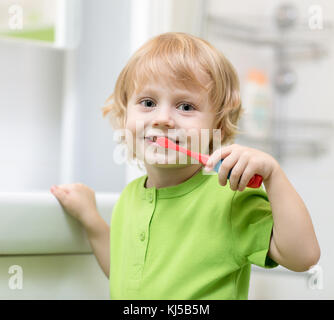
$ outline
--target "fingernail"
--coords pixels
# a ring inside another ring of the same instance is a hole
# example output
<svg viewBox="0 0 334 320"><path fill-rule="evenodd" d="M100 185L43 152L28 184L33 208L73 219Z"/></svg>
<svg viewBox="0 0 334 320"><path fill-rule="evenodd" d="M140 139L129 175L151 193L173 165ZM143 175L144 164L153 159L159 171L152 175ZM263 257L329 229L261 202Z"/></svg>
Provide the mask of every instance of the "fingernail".
<svg viewBox="0 0 334 320"><path fill-rule="evenodd" d="M211 168L206 166L206 167L203 169L207 172L211 171Z"/></svg>

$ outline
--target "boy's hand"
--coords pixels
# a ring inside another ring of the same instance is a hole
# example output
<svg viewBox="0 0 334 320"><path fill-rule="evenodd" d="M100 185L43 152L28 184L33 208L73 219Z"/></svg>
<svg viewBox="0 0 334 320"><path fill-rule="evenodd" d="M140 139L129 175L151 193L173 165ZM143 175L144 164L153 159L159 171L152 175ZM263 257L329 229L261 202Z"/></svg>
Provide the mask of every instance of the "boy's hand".
<svg viewBox="0 0 334 320"><path fill-rule="evenodd" d="M222 186L226 186L229 171L233 168L230 177L230 186L232 190L236 190L243 191L251 179L256 174L263 176L263 182L267 181L271 176L272 172L278 168L279 166L278 162L270 155L259 150L235 144L228 146L219 148L210 156L205 167L209 169L209 171L213 169L218 162L222 159L224 159L218 171L219 182Z"/></svg>
<svg viewBox="0 0 334 320"><path fill-rule="evenodd" d="M73 184L67 184L56 186L55 185L50 188L51 193L56 197L66 212L81 222L85 227L89 225L90 221L98 215L96 204L95 194L93 190L87 186L81 183L77 183Z"/></svg>

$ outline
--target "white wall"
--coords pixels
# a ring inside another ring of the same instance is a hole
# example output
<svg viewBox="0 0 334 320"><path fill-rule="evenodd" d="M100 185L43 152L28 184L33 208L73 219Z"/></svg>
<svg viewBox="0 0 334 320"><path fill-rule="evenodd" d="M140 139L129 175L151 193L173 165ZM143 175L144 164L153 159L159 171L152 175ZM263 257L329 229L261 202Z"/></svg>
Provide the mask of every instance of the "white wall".
<svg viewBox="0 0 334 320"><path fill-rule="evenodd" d="M62 51L30 44L0 41L0 145L1 149L0 166L0 191L15 191L48 190L52 184L61 183L61 153L62 107L69 94L76 97L70 102L76 113L73 123L75 149L73 153L72 180L86 183L97 191L121 191L125 185L125 164L117 167L113 161L113 151L115 144L113 140L113 131L107 119L102 118L101 107L112 92L117 77L130 55L129 30L130 1L100 1L98 5L90 1L83 0L82 10L83 20L80 45L76 50Z"/></svg>
<svg viewBox="0 0 334 320"><path fill-rule="evenodd" d="M115 165L113 158L113 151L116 144L113 140L113 131L107 120L102 118L101 108L114 89L115 82L121 70L130 56L130 25L129 21L130 13L130 1L99 1L98 6L94 1L84 0L82 40L79 47L70 59L74 64L77 99L77 127L76 132L74 168L74 180L79 180L89 185L96 191L120 192L125 186L125 165Z"/></svg>
<svg viewBox="0 0 334 320"><path fill-rule="evenodd" d="M38 47L27 44L0 42L0 148L1 152L0 161L0 191L23 191L44 189L58 180L59 171L60 131L62 92L63 62L63 53L46 48Z"/></svg>
<svg viewBox="0 0 334 320"><path fill-rule="evenodd" d="M113 161L113 151L115 144L111 127L107 120L102 118L101 108L113 90L116 78L129 56L129 39L130 1L119 1L99 0L98 4L89 0L82 0L83 27L80 44L77 49L65 52L24 43L11 43L0 41L0 202L5 199L3 192L29 192L40 191L46 193L52 185L67 182L82 182L93 188L97 193L106 192L120 192L125 185L125 164L117 167ZM0 299L109 299L108 281L102 272L95 258L91 253L47 254L47 250L34 254L23 255L25 248L19 237L23 235L18 233L16 242L12 239L11 246L16 247L16 254L0 251ZM63 107L69 101L68 107L73 108L75 115L73 123L73 153L69 158L73 158L68 175L61 177L62 152ZM7 269L12 265L21 265L24 273L24 286L22 290L9 290L8 283L10 276ZM6 210L0 205L0 222L5 229L8 221L15 221L15 210ZM45 229L52 228L61 238L62 228L55 230L53 225L47 225ZM52 219L60 220L63 215L59 207L59 212L54 214ZM37 232L43 217L38 218L34 210ZM83 231L73 230L73 237L81 235ZM34 236L26 243L30 245L37 241ZM27 216L30 211L27 205ZM10 227L16 229L11 222Z"/></svg>

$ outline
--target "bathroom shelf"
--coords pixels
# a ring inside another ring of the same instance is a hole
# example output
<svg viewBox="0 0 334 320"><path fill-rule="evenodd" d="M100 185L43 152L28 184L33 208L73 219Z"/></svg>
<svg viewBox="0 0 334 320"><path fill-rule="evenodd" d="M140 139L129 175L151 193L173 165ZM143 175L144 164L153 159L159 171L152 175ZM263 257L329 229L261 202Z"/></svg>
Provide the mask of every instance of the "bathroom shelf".
<svg viewBox="0 0 334 320"><path fill-rule="evenodd" d="M326 146L318 141L314 140L314 141L303 139L298 140L290 138L276 139L272 139L268 138L268 140L252 138L251 137L237 136L236 143L244 145L258 149L268 153L278 158L277 160L291 156L296 157L304 157L304 156L316 158L326 154L328 150ZM274 146L280 145L280 151L278 157L276 152Z"/></svg>
<svg viewBox="0 0 334 320"><path fill-rule="evenodd" d="M285 120L273 120L273 127L279 127L285 134L281 136L273 135L264 138L252 137L252 135L246 132L243 132L238 135L236 139L236 143L245 145L262 150L271 154L279 159L290 156L297 157L307 156L310 157L320 157L324 155L328 152L328 137L334 136L334 123L330 121L318 121L293 119Z"/></svg>
<svg viewBox="0 0 334 320"><path fill-rule="evenodd" d="M272 18L261 16L247 16L239 18L233 18L226 16L208 15L207 18L208 27L210 28L210 32L216 35L226 37L239 42L250 45L258 46L283 47L287 48L315 50L321 44L326 44L328 40L332 38L334 26L331 22L327 21L324 22L322 30L313 30L305 23L301 23L288 29L283 30L276 26ZM312 39L310 39L310 35L312 35Z"/></svg>

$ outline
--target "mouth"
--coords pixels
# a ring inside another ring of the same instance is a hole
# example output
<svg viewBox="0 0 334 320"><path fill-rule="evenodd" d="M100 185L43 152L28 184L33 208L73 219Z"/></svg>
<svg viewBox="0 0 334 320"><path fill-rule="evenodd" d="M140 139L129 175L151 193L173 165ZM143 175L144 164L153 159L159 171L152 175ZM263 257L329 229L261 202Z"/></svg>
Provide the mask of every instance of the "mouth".
<svg viewBox="0 0 334 320"><path fill-rule="evenodd" d="M145 141L146 139L149 143L153 143L157 144L156 141L158 137L159 136L152 136L148 137L145 137ZM164 137L178 145L179 143L179 139L174 140L174 139L166 137Z"/></svg>

